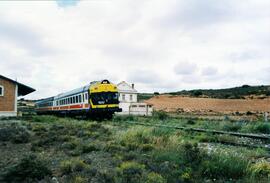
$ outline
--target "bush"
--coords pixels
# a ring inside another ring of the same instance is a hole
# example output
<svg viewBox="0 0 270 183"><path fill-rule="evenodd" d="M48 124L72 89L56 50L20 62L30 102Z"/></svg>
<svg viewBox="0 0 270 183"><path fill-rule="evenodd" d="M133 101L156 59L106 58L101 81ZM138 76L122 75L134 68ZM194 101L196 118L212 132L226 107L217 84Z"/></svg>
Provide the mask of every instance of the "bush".
<svg viewBox="0 0 270 183"><path fill-rule="evenodd" d="M136 162L132 162L132 161L130 162L123 162L118 169L117 168L118 173L122 179L122 182L125 183L133 182L134 183L141 182L142 178L142 175L145 169L145 166Z"/></svg>
<svg viewBox="0 0 270 183"><path fill-rule="evenodd" d="M62 145L62 148L65 149L72 150L76 148L78 145L79 147L79 140L77 139L72 139L68 142L64 142Z"/></svg>
<svg viewBox="0 0 270 183"><path fill-rule="evenodd" d="M151 134L151 129L143 127L134 127L120 134L116 137L118 141L119 141L121 145L128 147L130 149L135 149L142 145L143 144L147 144L150 142L151 142L152 135Z"/></svg>
<svg viewBox="0 0 270 183"><path fill-rule="evenodd" d="M231 131L235 132L239 131L242 127L243 126L239 123L226 123L223 127L222 129L226 131Z"/></svg>
<svg viewBox="0 0 270 183"><path fill-rule="evenodd" d="M76 158L77 159L65 160L60 163L60 170L62 173L63 174L69 174L75 172L79 172L85 169L89 169L90 167L89 165L83 162L83 160Z"/></svg>
<svg viewBox="0 0 270 183"><path fill-rule="evenodd" d="M138 118L136 116L132 115L116 115L113 117L113 121L117 122L120 121L134 121Z"/></svg>
<svg viewBox="0 0 270 183"><path fill-rule="evenodd" d="M245 176L247 172L247 170L249 163L245 158L234 153L222 152L217 152L209 154L208 158L201 164L202 176L204 176L213 179L227 179L225 180L234 179L239 179Z"/></svg>
<svg viewBox="0 0 270 183"><path fill-rule="evenodd" d="M45 115L35 115L37 116L33 116L31 120L31 121L36 122L53 123L56 122L60 119L59 118L55 116Z"/></svg>
<svg viewBox="0 0 270 183"><path fill-rule="evenodd" d="M251 176L257 178L270 178L270 163L264 160L259 162L258 162L253 165L251 165L250 170Z"/></svg>
<svg viewBox="0 0 270 183"><path fill-rule="evenodd" d="M99 149L95 146L97 145L91 144L84 144L78 148L80 149L82 153L88 153L94 151L98 151Z"/></svg>
<svg viewBox="0 0 270 183"><path fill-rule="evenodd" d="M14 143L25 143L29 142L30 138L30 134L26 128L19 126L17 125L19 124L13 124L10 126L8 126L0 129L0 141L12 141Z"/></svg>
<svg viewBox="0 0 270 183"><path fill-rule="evenodd" d="M51 170L48 168L47 163L47 162L42 159L38 158L36 155L32 154L30 154L21 159L21 161L17 164L7 169L7 171L4 175L4 180L8 182L24 182L22 181L30 182L25 180L40 180L44 178L46 176L51 176L52 174Z"/></svg>
<svg viewBox="0 0 270 183"><path fill-rule="evenodd" d="M254 131L256 132L268 134L270 133L270 124L266 123L265 123L260 122L256 124L253 128Z"/></svg>
<svg viewBox="0 0 270 183"><path fill-rule="evenodd" d="M164 111L154 111L153 113L153 117L159 120L165 120L169 118L169 115Z"/></svg>
<svg viewBox="0 0 270 183"><path fill-rule="evenodd" d="M203 156L203 152L199 151L201 150L199 149L197 144L185 143L181 146L180 150L181 149L182 156L183 160L184 163L192 166L194 165L195 167L199 165L197 164L200 164L202 160Z"/></svg>
<svg viewBox="0 0 270 183"><path fill-rule="evenodd" d="M87 178L85 178L81 176L78 175L74 177L72 182L75 183L87 183L88 182Z"/></svg>
<svg viewBox="0 0 270 183"><path fill-rule="evenodd" d="M189 119L187 122L187 124L192 125L196 124L197 123L193 120Z"/></svg>
<svg viewBox="0 0 270 183"><path fill-rule="evenodd" d="M159 174L152 172L147 175L145 183L166 183L166 180Z"/></svg>

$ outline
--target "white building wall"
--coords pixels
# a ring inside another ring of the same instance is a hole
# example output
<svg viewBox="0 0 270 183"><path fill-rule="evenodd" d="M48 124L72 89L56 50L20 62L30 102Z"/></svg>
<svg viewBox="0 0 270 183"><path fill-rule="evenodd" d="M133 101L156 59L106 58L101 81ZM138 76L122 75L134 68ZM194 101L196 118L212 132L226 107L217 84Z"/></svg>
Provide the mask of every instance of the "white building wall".
<svg viewBox="0 0 270 183"><path fill-rule="evenodd" d="M17 112L9 111L0 111L0 117L8 117L17 116Z"/></svg>
<svg viewBox="0 0 270 183"><path fill-rule="evenodd" d="M117 85L119 92L119 102L120 100L119 106L122 110L123 111L116 114L125 115L130 115L128 114L135 115L152 115L152 106L150 106L145 103L138 103L138 93L136 89L135 90L134 85L130 85L127 83L123 81ZM144 107L141 106L144 105ZM138 107L133 107L136 106Z"/></svg>

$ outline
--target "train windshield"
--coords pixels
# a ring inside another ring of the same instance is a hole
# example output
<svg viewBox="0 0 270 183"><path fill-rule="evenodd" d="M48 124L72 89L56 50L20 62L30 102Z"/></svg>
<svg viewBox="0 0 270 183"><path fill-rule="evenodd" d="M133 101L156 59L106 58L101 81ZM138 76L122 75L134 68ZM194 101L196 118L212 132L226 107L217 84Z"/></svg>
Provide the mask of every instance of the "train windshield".
<svg viewBox="0 0 270 183"><path fill-rule="evenodd" d="M116 92L102 92L100 93L92 93L91 96L92 101L94 105L111 104L118 104L119 102L118 97L118 93Z"/></svg>

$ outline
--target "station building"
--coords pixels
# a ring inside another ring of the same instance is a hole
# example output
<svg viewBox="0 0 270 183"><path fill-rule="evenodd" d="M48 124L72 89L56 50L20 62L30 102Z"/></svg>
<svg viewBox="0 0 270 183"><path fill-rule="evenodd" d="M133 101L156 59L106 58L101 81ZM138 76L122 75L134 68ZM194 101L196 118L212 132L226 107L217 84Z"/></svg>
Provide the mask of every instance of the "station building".
<svg viewBox="0 0 270 183"><path fill-rule="evenodd" d="M17 98L20 96L24 96L31 93L35 91L36 90L32 88L23 84L1 75L0 76L0 117L7 116L17 116Z"/></svg>
<svg viewBox="0 0 270 183"><path fill-rule="evenodd" d="M153 109L152 105L142 102L138 102L138 91L135 89L134 84L128 84L127 82L123 81L118 84L117 85L118 90L119 94L119 106L122 110L122 112L117 113L120 115L136 115L151 116L153 111Z"/></svg>

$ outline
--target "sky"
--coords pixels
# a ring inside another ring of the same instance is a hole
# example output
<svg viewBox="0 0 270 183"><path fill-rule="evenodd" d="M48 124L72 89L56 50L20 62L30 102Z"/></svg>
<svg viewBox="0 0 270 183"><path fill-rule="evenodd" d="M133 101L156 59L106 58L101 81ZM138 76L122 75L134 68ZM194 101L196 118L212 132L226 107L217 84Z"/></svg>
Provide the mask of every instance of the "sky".
<svg viewBox="0 0 270 183"><path fill-rule="evenodd" d="M245 84L254 85L270 85L270 0L228 0L224 1L216 0L144 0L139 1L129 0L97 0L67 1L59 0L57 1L0 1L0 74L35 88L36 92L29 94L24 98L37 99L52 96L87 84L92 81L97 80L107 79L116 84L121 81L135 84L136 89L140 92L167 92L203 88L228 88Z"/></svg>

